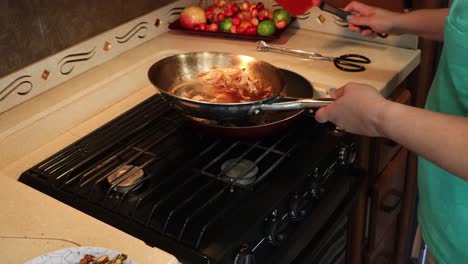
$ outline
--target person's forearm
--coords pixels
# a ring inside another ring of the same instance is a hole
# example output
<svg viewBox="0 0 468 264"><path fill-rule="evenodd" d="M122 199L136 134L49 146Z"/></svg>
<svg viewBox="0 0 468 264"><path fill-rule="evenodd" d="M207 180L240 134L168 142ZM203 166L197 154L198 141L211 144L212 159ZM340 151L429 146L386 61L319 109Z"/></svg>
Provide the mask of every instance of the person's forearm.
<svg viewBox="0 0 468 264"><path fill-rule="evenodd" d="M423 10L418 10L407 13L402 14L398 16L393 23L392 32L396 34L410 34L417 35L421 37L433 40L443 41L443 33L444 29L445 19L449 12L449 9L427 9Z"/></svg>
<svg viewBox="0 0 468 264"><path fill-rule="evenodd" d="M433 112L392 102L388 102L386 106L379 115L379 120L377 126L382 135L395 141L401 144L410 150L422 156L448 171L468 181L468 118L452 116Z"/></svg>

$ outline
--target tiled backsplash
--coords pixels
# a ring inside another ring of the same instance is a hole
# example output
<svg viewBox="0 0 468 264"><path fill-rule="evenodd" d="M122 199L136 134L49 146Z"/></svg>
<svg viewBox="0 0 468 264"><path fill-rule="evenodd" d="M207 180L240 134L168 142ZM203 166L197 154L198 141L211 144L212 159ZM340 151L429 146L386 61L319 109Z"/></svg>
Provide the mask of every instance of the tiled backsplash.
<svg viewBox="0 0 468 264"><path fill-rule="evenodd" d="M167 31L169 23L175 20L183 7L193 2L190 0L179 0L144 15L113 28L100 34L78 43L70 47L57 52L43 59L26 66L23 68L0 78L0 113L5 111L51 88L109 60L126 51L151 39ZM133 1L125 1L128 5L133 4Z"/></svg>
<svg viewBox="0 0 468 264"><path fill-rule="evenodd" d="M130 1L120 0L109 0L55 1L42 1L17 0L13 1L0 1L0 23L3 27L0 31L0 53L3 59L0 65L0 77L60 51L99 34L175 1L176 0L134 0Z"/></svg>

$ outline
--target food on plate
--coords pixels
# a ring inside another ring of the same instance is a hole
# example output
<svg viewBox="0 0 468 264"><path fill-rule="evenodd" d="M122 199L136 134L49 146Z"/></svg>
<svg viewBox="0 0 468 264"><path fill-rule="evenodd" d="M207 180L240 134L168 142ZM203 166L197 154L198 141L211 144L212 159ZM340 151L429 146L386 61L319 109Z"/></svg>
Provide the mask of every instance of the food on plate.
<svg viewBox="0 0 468 264"><path fill-rule="evenodd" d="M183 10L180 15L179 19L181 27L188 29L194 29L195 26L199 26L201 24L206 24L206 21L205 12L203 8L199 6L188 6L183 9Z"/></svg>
<svg viewBox="0 0 468 264"><path fill-rule="evenodd" d="M87 254L80 260L79 264L125 264L125 260L127 259L127 255L123 254L120 254L115 257L111 259L107 255L103 255L98 257L88 254Z"/></svg>
<svg viewBox="0 0 468 264"><path fill-rule="evenodd" d="M271 86L267 86L260 80L248 74L245 69L235 68L214 68L210 70L197 75L199 79L182 83L170 90L169 93L192 100L203 101L215 103L237 103L261 100L274 96L273 90Z"/></svg>
<svg viewBox="0 0 468 264"><path fill-rule="evenodd" d="M276 30L284 29L291 21L291 15L283 8L273 11L269 9L261 2L255 3L251 3L247 0L237 3L233 1L223 0L214 0L213 4L204 9L199 6L188 6L180 13L179 23L182 28L200 31L221 32L235 34L269 36L275 34Z"/></svg>

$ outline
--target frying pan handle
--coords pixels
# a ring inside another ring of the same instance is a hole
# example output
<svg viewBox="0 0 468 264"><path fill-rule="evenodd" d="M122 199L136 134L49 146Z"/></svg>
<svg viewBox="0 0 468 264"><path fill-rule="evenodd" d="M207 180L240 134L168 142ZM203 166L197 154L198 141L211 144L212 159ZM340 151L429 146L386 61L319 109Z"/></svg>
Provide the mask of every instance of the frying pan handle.
<svg viewBox="0 0 468 264"><path fill-rule="evenodd" d="M330 104L335 100L331 98L319 98L317 99L301 99L293 101L276 103L268 104L263 104L259 106L259 110L271 111L286 110L290 110L305 109L321 107L326 106Z"/></svg>

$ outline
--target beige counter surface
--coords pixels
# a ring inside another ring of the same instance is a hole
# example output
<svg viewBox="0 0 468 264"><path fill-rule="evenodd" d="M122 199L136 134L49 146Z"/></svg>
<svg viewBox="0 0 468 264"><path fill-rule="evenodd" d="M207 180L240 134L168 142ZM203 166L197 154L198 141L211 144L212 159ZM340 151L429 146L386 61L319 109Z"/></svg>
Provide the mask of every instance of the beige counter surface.
<svg viewBox="0 0 468 264"><path fill-rule="evenodd" d="M206 38L176 33L166 33L106 63L30 100L0 115L0 183L3 189L0 195L0 258L6 263L20 263L44 253L66 247L74 247L78 245L103 247L126 253L138 263L177 263L175 257L158 249L147 246L143 242L64 204L17 181L21 173L69 144L73 142L157 92L147 81L146 72L150 65L159 59L177 53L193 51L222 51L250 55L269 62L279 67L294 71L306 77L321 95L326 95L326 91L352 81L371 84L386 96L399 85L418 64L420 57L419 51L357 41L305 30L290 30L285 36L273 44L335 56L350 53L357 53L369 57L372 61L365 72L359 73L341 72L331 62L311 61L274 53L256 51L254 42Z"/></svg>
<svg viewBox="0 0 468 264"><path fill-rule="evenodd" d="M0 205L2 209L0 216L0 258L3 263L22 263L35 257L58 249L81 246L92 246L106 248L125 253L136 263L167 264L174 264L179 263L175 257L157 248L149 247L143 242L113 227L95 219L75 209L17 181L20 174L25 170L79 138L78 134L66 132L29 154L12 163L0 171L0 184L4 190L0 193ZM132 95L123 103L118 103L102 113L79 125L76 129L82 131L91 130L100 125L100 121L111 118L137 102L149 96L148 91L143 90Z"/></svg>

